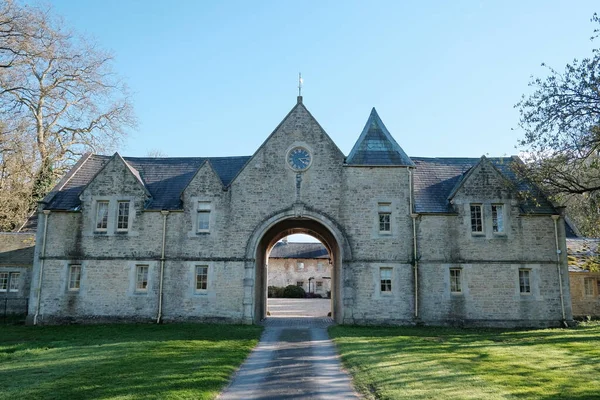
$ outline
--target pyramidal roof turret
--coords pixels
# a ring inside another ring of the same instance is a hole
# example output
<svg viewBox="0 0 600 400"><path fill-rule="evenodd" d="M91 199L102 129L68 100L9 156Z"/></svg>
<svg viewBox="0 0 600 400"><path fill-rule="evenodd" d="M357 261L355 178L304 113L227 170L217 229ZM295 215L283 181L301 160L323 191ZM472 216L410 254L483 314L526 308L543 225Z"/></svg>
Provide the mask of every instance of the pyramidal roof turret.
<svg viewBox="0 0 600 400"><path fill-rule="evenodd" d="M374 107L360 136L346 160L346 164L351 165L382 166L401 166L414 167L415 165L391 135L376 112Z"/></svg>

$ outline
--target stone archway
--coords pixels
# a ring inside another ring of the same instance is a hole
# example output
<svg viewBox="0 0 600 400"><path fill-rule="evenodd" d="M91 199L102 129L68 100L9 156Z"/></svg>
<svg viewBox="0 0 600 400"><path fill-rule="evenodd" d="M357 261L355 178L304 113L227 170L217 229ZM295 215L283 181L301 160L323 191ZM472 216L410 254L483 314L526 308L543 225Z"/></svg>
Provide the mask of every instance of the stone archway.
<svg viewBox="0 0 600 400"><path fill-rule="evenodd" d="M268 257L268 253L277 241L288 235L302 233L310 235L322 242L329 252L332 261L331 292L331 309L333 319L340 324L343 320L343 290L342 286L343 264L344 260L350 259L350 247L338 225L329 218L321 214L312 212L304 212L300 213L296 210L288 210L266 220L257 228L248 243L247 253L244 306L246 322L258 323L266 317L267 299L267 273L266 268Z"/></svg>

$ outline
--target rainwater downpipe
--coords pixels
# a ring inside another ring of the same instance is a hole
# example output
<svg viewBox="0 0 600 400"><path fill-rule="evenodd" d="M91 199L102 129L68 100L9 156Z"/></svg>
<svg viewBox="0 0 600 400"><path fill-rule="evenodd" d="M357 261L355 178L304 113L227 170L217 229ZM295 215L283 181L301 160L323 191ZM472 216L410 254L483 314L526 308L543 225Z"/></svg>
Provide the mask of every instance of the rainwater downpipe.
<svg viewBox="0 0 600 400"><path fill-rule="evenodd" d="M45 255L46 244L47 232L48 221L50 210L43 210L44 217L44 231L43 235L40 262L40 269L38 279L37 296L36 311L33 320L33 325L37 325L37 322L39 314L41 303L42 284Z"/></svg>
<svg viewBox="0 0 600 400"><path fill-rule="evenodd" d="M551 217L554 222L555 242L556 246L557 264L557 270L559 282L560 298L561 302L562 320L563 324L568 327L566 320L563 291L562 276L560 267L561 263L560 260L561 252L559 244L558 233L558 221L561 215L552 215Z"/></svg>
<svg viewBox="0 0 600 400"><path fill-rule="evenodd" d="M418 318L419 313L418 310L418 272L417 249L416 221L418 214L414 212L413 197L413 171L409 167L409 202L410 214L412 219L413 237L413 261L414 283L414 317Z"/></svg>
<svg viewBox="0 0 600 400"><path fill-rule="evenodd" d="M160 324L162 319L163 289L164 275L165 254L166 236L166 226L167 216L170 212L166 210L162 210L161 214L163 217L162 247L161 252L161 260L159 286L158 312L156 324Z"/></svg>

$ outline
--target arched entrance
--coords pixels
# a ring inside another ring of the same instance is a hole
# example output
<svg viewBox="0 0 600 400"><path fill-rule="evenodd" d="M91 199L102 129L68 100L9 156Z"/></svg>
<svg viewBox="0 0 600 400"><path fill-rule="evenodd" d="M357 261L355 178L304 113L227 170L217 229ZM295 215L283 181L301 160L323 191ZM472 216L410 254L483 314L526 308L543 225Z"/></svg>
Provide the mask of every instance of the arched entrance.
<svg viewBox="0 0 600 400"><path fill-rule="evenodd" d="M248 307L246 312L252 312L251 321L257 323L266 318L267 306L267 264L269 252L277 241L289 235L300 233L312 236L320 241L327 249L330 255L332 267L331 280L331 310L333 319L340 324L343 320L342 295L342 288L343 260L350 258L350 251L346 240L338 226L330 219L320 214L303 211L301 216L297 211L290 210L268 219L257 228L249 241L247 250L249 257L255 261L251 267L253 273L247 273L248 282L252 282L252 290L247 290L246 297L252 292L250 301L244 301L248 306L251 301L253 307Z"/></svg>

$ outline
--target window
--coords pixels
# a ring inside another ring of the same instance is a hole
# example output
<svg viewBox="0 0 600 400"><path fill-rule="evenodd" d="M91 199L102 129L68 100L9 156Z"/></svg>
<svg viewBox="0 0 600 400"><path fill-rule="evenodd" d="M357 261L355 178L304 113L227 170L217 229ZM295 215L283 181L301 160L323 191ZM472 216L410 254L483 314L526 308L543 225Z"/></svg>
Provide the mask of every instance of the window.
<svg viewBox="0 0 600 400"><path fill-rule="evenodd" d="M463 271L459 268L451 268L450 271L450 291L453 293L461 293L462 291L461 272Z"/></svg>
<svg viewBox="0 0 600 400"><path fill-rule="evenodd" d="M483 233L482 204L470 204L471 218L471 229L472 233Z"/></svg>
<svg viewBox="0 0 600 400"><path fill-rule="evenodd" d="M298 287L302 287L304 286L304 282L302 281L297 281L296 284Z"/></svg>
<svg viewBox="0 0 600 400"><path fill-rule="evenodd" d="M531 292L530 277L530 273L531 271L527 269L519 269L519 279L520 293L523 294L530 294Z"/></svg>
<svg viewBox="0 0 600 400"><path fill-rule="evenodd" d="M317 272L323 272L324 270L324 266L323 262L317 262Z"/></svg>
<svg viewBox="0 0 600 400"><path fill-rule="evenodd" d="M70 265L69 268L68 286L68 290L73 291L79 291L80 289L81 273L81 265Z"/></svg>
<svg viewBox="0 0 600 400"><path fill-rule="evenodd" d="M196 279L195 277L196 284L195 289L196 287L196 291L203 291L207 290L208 284L207 286L208 280L208 266L202 265L204 266L196 266L196 275L195 273Z"/></svg>
<svg viewBox="0 0 600 400"><path fill-rule="evenodd" d="M297 271L304 271L304 263L302 262L297 262Z"/></svg>
<svg viewBox="0 0 600 400"><path fill-rule="evenodd" d="M130 201L119 201L118 204L117 227L117 231L127 231L129 227L129 217Z"/></svg>
<svg viewBox="0 0 600 400"><path fill-rule="evenodd" d="M107 231L108 215L108 209L109 201L98 201L96 207L96 231Z"/></svg>
<svg viewBox="0 0 600 400"><path fill-rule="evenodd" d="M148 288L148 276L149 266L145 265L137 265L136 268L136 282L135 291L140 292L146 292Z"/></svg>
<svg viewBox="0 0 600 400"><path fill-rule="evenodd" d="M381 292L391 292L392 288L392 269L390 268L381 268L380 271L380 288Z"/></svg>
<svg viewBox="0 0 600 400"><path fill-rule="evenodd" d="M321 281L317 281L316 284L316 290L318 291L322 291L323 287L323 282Z"/></svg>
<svg viewBox="0 0 600 400"><path fill-rule="evenodd" d="M8 287L9 272L0 272L0 292L6 292Z"/></svg>
<svg viewBox="0 0 600 400"><path fill-rule="evenodd" d="M208 232L210 228L210 224L211 202L198 202L197 219L197 232Z"/></svg>
<svg viewBox="0 0 600 400"><path fill-rule="evenodd" d="M391 203L378 203L378 209L379 231L381 233L391 233Z"/></svg>
<svg viewBox="0 0 600 400"><path fill-rule="evenodd" d="M594 292L595 280L594 278L584 278L584 294L587 296L594 296Z"/></svg>
<svg viewBox="0 0 600 400"><path fill-rule="evenodd" d="M491 208L492 210L492 218L493 232L496 233L503 233L504 231L504 222L503 205L497 204L492 204Z"/></svg>
<svg viewBox="0 0 600 400"><path fill-rule="evenodd" d="M20 273L18 272L14 272L10 273L9 287L9 291L12 292L18 292L19 288L19 283Z"/></svg>

